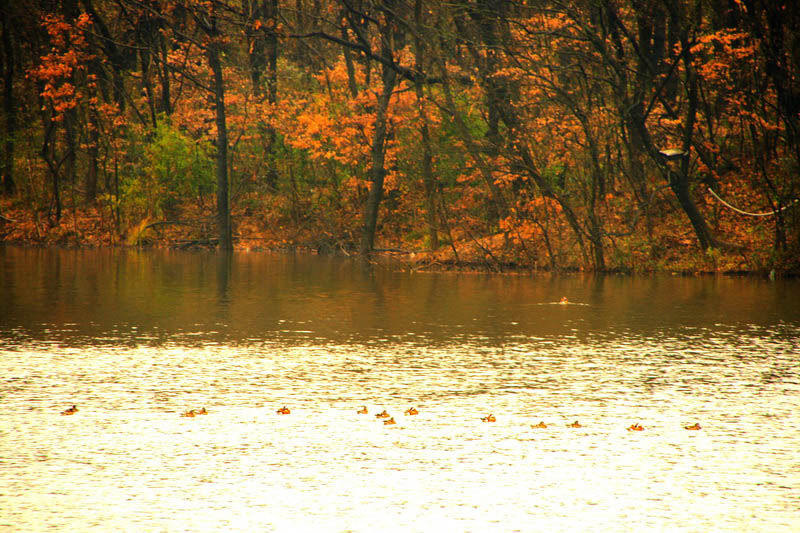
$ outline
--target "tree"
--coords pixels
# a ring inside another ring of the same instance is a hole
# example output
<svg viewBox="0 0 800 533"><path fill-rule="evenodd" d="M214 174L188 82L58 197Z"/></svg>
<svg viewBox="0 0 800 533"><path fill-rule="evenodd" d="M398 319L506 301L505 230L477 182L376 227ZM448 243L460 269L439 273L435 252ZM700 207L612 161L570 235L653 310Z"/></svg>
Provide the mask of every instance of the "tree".
<svg viewBox="0 0 800 533"><path fill-rule="evenodd" d="M216 129L216 144L217 220L218 246L225 251L232 250L233 246L229 196L228 159L229 141L228 137L225 98L226 89L222 66L223 49L228 40L225 32L220 27L220 14L224 13L236 20L241 20L242 13L226 2L215 0L197 3L178 0L165 11L170 17L157 11L150 3L143 3L136 0L126 0L134 7L143 9L153 16L158 18L158 25L162 24L170 29L176 42L184 42L201 50L207 62L210 72L210 83L198 79L188 68L177 68L173 64L172 69L177 73L204 90L209 96L213 105Z"/></svg>
<svg viewBox="0 0 800 533"><path fill-rule="evenodd" d="M40 64L30 70L30 74L37 82L41 104L41 117L44 133L40 154L47 164L51 176L52 192L52 205L55 210L55 222L59 221L62 213L61 182L65 181L75 187L75 181L78 117L77 110L87 97L87 88L95 82L88 75L86 65L91 59L83 33L92 23L86 15L76 16L74 5L68 3L65 9L67 15L47 15L43 24L50 42L50 51L42 56Z"/></svg>
<svg viewBox="0 0 800 533"><path fill-rule="evenodd" d="M224 251L232 250L233 246L229 199L228 172L228 145L227 124L225 110L225 88L221 64L221 35L217 27L216 13L212 10L207 20L200 16L196 18L209 38L206 47L207 59L213 74L213 83L212 90L217 130L216 149L217 207L219 246Z"/></svg>
<svg viewBox="0 0 800 533"><path fill-rule="evenodd" d="M429 249L436 250L439 246L437 198L438 189L433 171L433 157L431 143L429 117L426 108L426 101L422 76L417 75L413 81L418 109L420 141L422 150L421 165L422 180L425 188L425 208L429 237ZM424 1L416 0L414 6L414 24L415 28L414 43L414 69L418 74L425 71L427 40L432 38L429 32L424 31L423 14Z"/></svg>
<svg viewBox="0 0 800 533"><path fill-rule="evenodd" d="M800 241L800 159L797 10L759 0L662 3L655 0L552 1L482 0L448 3L419 0L63 0L54 3L38 0L28 9L5 5L0 14L0 59L3 89L2 207L23 205L35 222L35 238L53 241L110 218L117 237L133 226L148 227L143 201L158 192L164 201L157 227L173 235L186 231L189 242L203 242L216 235L220 248L233 247L233 219L241 236L265 239L261 245L298 245L371 254L377 246L430 250L432 260L538 267L544 255L549 268L647 269L679 264L686 269L725 268L772 268L796 263ZM159 151L169 139L180 139L180 149ZM48 213L51 225L42 228L38 216ZM215 204L203 202L205 192L217 194Z"/></svg>
<svg viewBox="0 0 800 533"><path fill-rule="evenodd" d="M254 95L260 100L266 94L266 101L272 110L278 101L278 40L279 8L277 0L246 0L247 25L248 59ZM271 120L260 122L259 128L263 137L266 168L266 183L268 188L273 190L277 187L278 173L276 166L276 154L278 139L276 130Z"/></svg>
<svg viewBox="0 0 800 533"><path fill-rule="evenodd" d="M380 73L381 87L376 99L373 130L370 152L370 186L363 214L359 252L363 255L368 255L373 251L379 208L384 192L386 142L387 142L387 124L389 105L400 72L412 80L413 72L407 67L401 66L396 56L405 46L405 33L402 22L409 17L398 15L404 12L407 7L404 3L396 0L381 0L354 4L343 2L343 11L337 9L335 13L344 13L344 25L341 32L346 38L322 31L315 31L304 34L295 34L295 37L306 38L316 37L330 41L359 52L368 60L376 60L380 65ZM339 23L332 23L332 27L339 27ZM374 32L368 33L371 28Z"/></svg>
<svg viewBox="0 0 800 533"><path fill-rule="evenodd" d="M4 194L11 195L15 192L14 163L14 141L17 131L16 102L14 94L14 84L17 73L16 56L13 33L11 15L6 7L0 10L0 27L2 42L3 108L5 119L5 137L3 159L0 163L2 167L0 174L0 185Z"/></svg>

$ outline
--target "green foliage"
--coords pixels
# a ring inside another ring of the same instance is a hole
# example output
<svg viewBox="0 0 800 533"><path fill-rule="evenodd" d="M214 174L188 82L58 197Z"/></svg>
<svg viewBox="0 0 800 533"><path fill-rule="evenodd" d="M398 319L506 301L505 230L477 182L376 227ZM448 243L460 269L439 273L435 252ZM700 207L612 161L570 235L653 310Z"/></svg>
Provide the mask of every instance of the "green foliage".
<svg viewBox="0 0 800 533"><path fill-rule="evenodd" d="M191 198L202 207L206 197L215 191L214 162L210 147L200 141L195 141L170 124L167 120L162 120L155 129L151 140L146 144L142 153L143 160L138 164L139 174L124 182L124 195L131 207L155 217L172 218L176 216L181 202Z"/></svg>

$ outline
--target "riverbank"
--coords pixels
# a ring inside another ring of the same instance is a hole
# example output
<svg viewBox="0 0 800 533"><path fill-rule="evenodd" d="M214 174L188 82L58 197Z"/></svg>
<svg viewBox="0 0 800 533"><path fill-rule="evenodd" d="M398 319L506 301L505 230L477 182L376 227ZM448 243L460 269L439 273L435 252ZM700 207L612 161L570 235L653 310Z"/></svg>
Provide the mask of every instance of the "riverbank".
<svg viewBox="0 0 800 533"><path fill-rule="evenodd" d="M2 200L0 204L0 243L24 246L93 247L148 247L186 250L216 248L216 221L211 213L191 212L174 221L144 219L126 227L114 220L107 209L95 207L65 211L58 222ZM424 239L416 242L394 236L379 236L374 255L375 260L395 262L410 270L439 270L469 272L519 273L591 271L582 265L580 250L561 250L557 262L552 261L545 251L529 251L522 255L507 234L496 234L485 237L460 238L443 244L435 251L425 249ZM800 275L800 259L777 261L770 250L738 248L701 250L690 234L664 236L645 251L630 240L617 239L609 250L610 259L604 272L625 273L668 272L689 275L710 274L751 275L763 277L795 277ZM267 222L263 218L243 211L234 215L234 250L241 251L303 252L350 256L358 255L352 243L339 240L329 233Z"/></svg>

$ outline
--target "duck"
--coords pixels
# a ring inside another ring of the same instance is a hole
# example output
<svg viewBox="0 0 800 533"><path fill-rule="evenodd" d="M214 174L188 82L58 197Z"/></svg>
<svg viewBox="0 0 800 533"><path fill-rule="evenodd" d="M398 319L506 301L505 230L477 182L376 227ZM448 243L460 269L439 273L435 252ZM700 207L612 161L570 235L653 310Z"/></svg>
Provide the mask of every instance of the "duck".
<svg viewBox="0 0 800 533"><path fill-rule="evenodd" d="M644 427L638 423L634 423L636 424L633 424L626 429L629 431L643 431L644 429Z"/></svg>
<svg viewBox="0 0 800 533"><path fill-rule="evenodd" d="M78 410L78 409L75 404L69 408L59 413L63 416L71 415L75 414Z"/></svg>
<svg viewBox="0 0 800 533"><path fill-rule="evenodd" d="M545 429L548 427L547 424L542 421L541 420L538 424L532 425L530 426L533 428L538 428Z"/></svg>
<svg viewBox="0 0 800 533"><path fill-rule="evenodd" d="M489 416L483 417L480 419L484 422L496 422L496 419L494 415L492 414L487 415Z"/></svg>
<svg viewBox="0 0 800 533"><path fill-rule="evenodd" d="M567 427L574 428L580 428L583 426L577 421L574 422L570 424L567 424Z"/></svg>
<svg viewBox="0 0 800 533"><path fill-rule="evenodd" d="M700 424L698 423L694 423L696 424L684 426L685 429L688 430L700 430L701 428Z"/></svg>
<svg viewBox="0 0 800 533"><path fill-rule="evenodd" d="M207 415L208 413L208 412L205 407L202 407L202 408L196 411L195 412L196 415Z"/></svg>
<svg viewBox="0 0 800 533"><path fill-rule="evenodd" d="M561 297L560 301L559 299L559 304L565 305L569 303L568 299L565 295L564 297Z"/></svg>
<svg viewBox="0 0 800 533"><path fill-rule="evenodd" d="M180 415L182 417L195 417L197 413L195 410L190 410L185 412Z"/></svg>
<svg viewBox="0 0 800 533"><path fill-rule="evenodd" d="M391 417L388 419L383 421L383 424L386 425L391 425L396 424L396 423L393 417Z"/></svg>
<svg viewBox="0 0 800 533"><path fill-rule="evenodd" d="M375 415L378 418L389 418L390 416L386 410L383 410L382 412Z"/></svg>
<svg viewBox="0 0 800 533"><path fill-rule="evenodd" d="M419 412L415 407L411 407L404 412L405 415L417 415L420 413Z"/></svg>
<svg viewBox="0 0 800 533"><path fill-rule="evenodd" d="M291 411L285 406L282 407L275 412L282 415L290 414Z"/></svg>
<svg viewBox="0 0 800 533"><path fill-rule="evenodd" d="M368 407L364 406L356 412L359 414L367 414L368 412L367 408Z"/></svg>

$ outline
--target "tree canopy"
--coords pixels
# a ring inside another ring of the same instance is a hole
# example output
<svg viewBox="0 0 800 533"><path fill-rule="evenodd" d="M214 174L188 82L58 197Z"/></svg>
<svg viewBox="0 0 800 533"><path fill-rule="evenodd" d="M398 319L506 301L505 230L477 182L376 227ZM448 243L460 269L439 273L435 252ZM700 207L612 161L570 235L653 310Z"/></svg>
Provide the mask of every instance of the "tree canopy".
<svg viewBox="0 0 800 533"><path fill-rule="evenodd" d="M33 0L25 6L7 1L2 8L2 112L0 238L5 241L89 244L202 243L231 248L305 247L367 256L381 249L404 250L433 264L478 264L491 268L618 270L799 270L800 260L800 12L789 3L758 0L574 0L566 1L468 0L457 2L414 0Z"/></svg>

